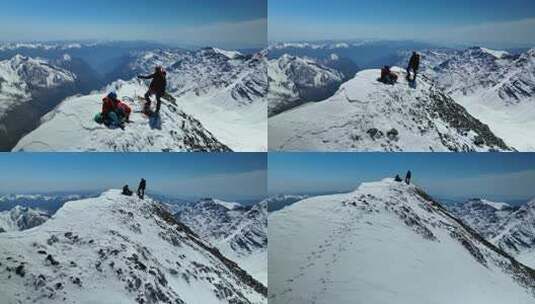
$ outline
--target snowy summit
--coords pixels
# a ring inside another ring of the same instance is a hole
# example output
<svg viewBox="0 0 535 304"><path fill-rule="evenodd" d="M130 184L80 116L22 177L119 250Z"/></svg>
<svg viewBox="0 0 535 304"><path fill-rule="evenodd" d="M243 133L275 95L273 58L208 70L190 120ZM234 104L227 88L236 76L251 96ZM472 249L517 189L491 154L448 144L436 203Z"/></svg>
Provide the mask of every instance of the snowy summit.
<svg viewBox="0 0 535 304"><path fill-rule="evenodd" d="M135 197L122 196L118 190L111 190L96 198L68 202L48 221L33 229L20 232L9 232L0 234L0 292L5 303L102 303L106 304L131 303L208 303L266 303L267 288L229 259L183 224L175 220L165 207L147 198L143 201Z"/></svg>
<svg viewBox="0 0 535 304"><path fill-rule="evenodd" d="M277 303L334 303L345 304L363 302L371 304L380 303L427 303L448 304L457 302L474 303L533 303L535 298L535 274L533 270L517 262L514 258L490 243L455 217L418 187L389 179L382 181L362 184L356 191L350 193L322 196L305 199L270 215L270 278L269 301Z"/></svg>

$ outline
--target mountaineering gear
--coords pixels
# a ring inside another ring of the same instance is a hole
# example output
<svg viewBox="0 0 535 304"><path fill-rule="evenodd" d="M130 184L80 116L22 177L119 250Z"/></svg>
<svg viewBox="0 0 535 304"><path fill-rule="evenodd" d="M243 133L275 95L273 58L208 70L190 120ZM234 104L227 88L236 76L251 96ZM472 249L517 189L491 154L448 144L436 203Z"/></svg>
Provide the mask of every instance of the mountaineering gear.
<svg viewBox="0 0 535 304"><path fill-rule="evenodd" d="M117 126L117 127L121 126L121 121L119 118L119 117L116 112L112 111L110 111L109 113L108 111L107 117L109 120L111 126Z"/></svg>
<svg viewBox="0 0 535 304"><path fill-rule="evenodd" d="M143 178L142 178L138 187L137 194L139 198L143 200L144 199L144 195L146 186L146 180Z"/></svg>
<svg viewBox="0 0 535 304"><path fill-rule="evenodd" d="M140 75L137 77L140 79L152 79L151 84L150 82L149 88L144 97L146 101L146 107L150 107L152 100L151 102L150 96L155 95L157 104L155 112L159 113L160 108L161 104L161 98L165 95L166 91L167 84L166 77L166 72L161 66L157 66L154 73L150 75L146 76Z"/></svg>
<svg viewBox="0 0 535 304"><path fill-rule="evenodd" d="M381 70L381 77L380 75L379 81L384 83L393 85L397 82L398 78L398 75L395 73L391 71L389 66L384 66Z"/></svg>
<svg viewBox="0 0 535 304"><path fill-rule="evenodd" d="M123 187L122 194L122 195L131 196L133 195L133 192L129 189L128 185L126 185Z"/></svg>
<svg viewBox="0 0 535 304"><path fill-rule="evenodd" d="M406 175L405 180L406 184L409 185L411 180L411 175L412 175L410 170L409 170Z"/></svg>
<svg viewBox="0 0 535 304"><path fill-rule="evenodd" d="M411 80L410 75L411 77L411 70L414 74L414 76L412 80L413 81L415 81L419 69L420 63L420 56L418 53L414 52L413 53L409 61L409 62L408 66L406 70L407 74L407 80Z"/></svg>
<svg viewBox="0 0 535 304"><path fill-rule="evenodd" d="M399 175L398 173L397 175L396 175L394 180L397 182L402 182L402 180L400 176Z"/></svg>
<svg viewBox="0 0 535 304"><path fill-rule="evenodd" d="M95 113L94 120L95 122L99 124L103 124L104 122L103 116L102 113L97 113L96 115Z"/></svg>

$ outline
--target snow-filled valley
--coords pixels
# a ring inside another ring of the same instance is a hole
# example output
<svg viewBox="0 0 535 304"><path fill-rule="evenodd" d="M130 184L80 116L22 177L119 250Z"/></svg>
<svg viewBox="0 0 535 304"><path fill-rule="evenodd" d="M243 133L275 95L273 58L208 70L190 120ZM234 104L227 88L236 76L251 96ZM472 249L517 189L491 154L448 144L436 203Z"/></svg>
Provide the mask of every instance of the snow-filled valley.
<svg viewBox="0 0 535 304"><path fill-rule="evenodd" d="M59 59L35 59L18 55L0 64L0 99L2 112L15 107L21 111L9 113L0 131L9 141L2 141L2 148L18 151L235 151L267 151L267 103L265 99L268 84L266 70L267 61L262 53L248 54L214 48L206 48L193 51L163 48L148 50L142 47L115 60L115 67L106 75L107 85L101 85L102 79L95 79L84 62L71 56L72 48L65 47L63 56ZM167 92L177 100L173 102L163 100L161 119L148 119L139 112L142 102L140 98L148 90L148 82L142 82L135 78L138 74L150 74L158 64L167 70ZM100 111L102 99L108 92L114 91L138 113L133 113L133 122L127 125L124 132L109 129L94 122L93 117ZM46 95L38 100L26 87L41 85ZM61 94L52 95L54 87L70 81L71 91L61 90ZM25 123L23 128L16 132L8 126L11 120ZM26 117L27 107L33 108L37 104L41 110L34 116ZM50 50L36 45L35 49L47 56ZM76 51L90 49L94 46L79 45ZM21 52L27 52L28 46L18 46ZM17 45L12 45L9 51L15 52ZM32 70L23 66L32 63ZM58 46L49 46L55 52ZM24 74L19 71L31 71Z"/></svg>
<svg viewBox="0 0 535 304"><path fill-rule="evenodd" d="M361 184L354 192L308 198L269 215L269 275L270 279L269 298L270 303L462 303L533 303L535 296L535 271L519 263L511 256L486 240L482 236L458 219L418 187L386 179L381 181Z"/></svg>
<svg viewBox="0 0 535 304"><path fill-rule="evenodd" d="M185 303L267 303L267 284L258 281L240 266L240 261L232 260L216 247L183 223L175 219L166 206L148 198L141 200L136 197L122 196L118 190L110 190L97 197L67 202L47 221L29 230L0 233L0 302L7 303Z"/></svg>

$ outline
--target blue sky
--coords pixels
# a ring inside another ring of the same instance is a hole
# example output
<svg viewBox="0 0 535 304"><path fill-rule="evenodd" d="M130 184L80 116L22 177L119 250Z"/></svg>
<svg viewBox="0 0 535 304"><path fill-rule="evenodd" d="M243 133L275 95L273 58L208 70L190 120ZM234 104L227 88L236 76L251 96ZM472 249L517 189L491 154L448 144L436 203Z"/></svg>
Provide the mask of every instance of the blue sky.
<svg viewBox="0 0 535 304"><path fill-rule="evenodd" d="M433 195L444 198L482 197L492 199L524 199L535 197L535 154L531 153L500 154L492 153L470 154L410 153L318 153L314 154L298 153L292 154L270 153L268 160L268 192L272 194L285 193L298 193L351 191L363 182L380 180L386 177L392 177L396 174L404 175L408 169L412 170L414 182Z"/></svg>
<svg viewBox="0 0 535 304"><path fill-rule="evenodd" d="M179 197L215 197L223 199L237 199L264 198L266 190L266 155L259 153L220 154L214 153L207 154L199 153L129 153L37 153L33 154L17 153L1 153L0 158L0 167L3 173L0 177L0 193L25 193L67 191L79 191L117 189L128 183L132 188L136 188L141 176L148 180L148 190Z"/></svg>
<svg viewBox="0 0 535 304"><path fill-rule="evenodd" d="M357 1L343 0L326 1L322 0L270 0L268 4L269 24L269 40L306 40L366 38L415 39L462 43L478 41L535 44L535 0L452 0L448 1L436 0L413 0L409 1L389 0L361 0Z"/></svg>
<svg viewBox="0 0 535 304"><path fill-rule="evenodd" d="M237 45L246 47L252 45L264 44L266 39L266 29L267 5L265 0L128 0L100 0L84 1L62 0L25 0L21 1L4 1L0 15L0 25L2 29L0 39L5 40L79 40L92 39L115 40L153 40L167 43Z"/></svg>

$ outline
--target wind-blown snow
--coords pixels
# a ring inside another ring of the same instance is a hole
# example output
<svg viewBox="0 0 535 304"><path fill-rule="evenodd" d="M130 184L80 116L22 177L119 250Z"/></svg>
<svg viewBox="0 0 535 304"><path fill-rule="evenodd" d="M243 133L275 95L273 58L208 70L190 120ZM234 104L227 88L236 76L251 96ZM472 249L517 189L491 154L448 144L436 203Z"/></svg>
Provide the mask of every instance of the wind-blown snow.
<svg viewBox="0 0 535 304"><path fill-rule="evenodd" d="M525 267L512 264L507 257L500 254L467 230L439 205L427 199L425 194L416 188L389 179L381 182L363 184L353 193L315 197L304 200L270 215L269 275L270 279L269 302L275 304L298 303L365 303L369 304L382 303L533 303L534 278ZM530 289L526 289L522 279L517 281L517 274L522 274Z"/></svg>

